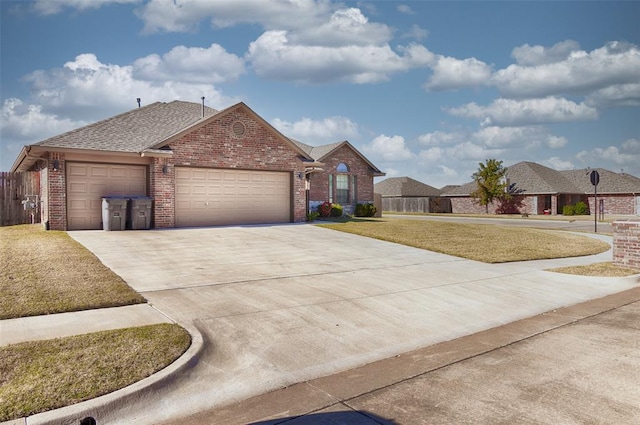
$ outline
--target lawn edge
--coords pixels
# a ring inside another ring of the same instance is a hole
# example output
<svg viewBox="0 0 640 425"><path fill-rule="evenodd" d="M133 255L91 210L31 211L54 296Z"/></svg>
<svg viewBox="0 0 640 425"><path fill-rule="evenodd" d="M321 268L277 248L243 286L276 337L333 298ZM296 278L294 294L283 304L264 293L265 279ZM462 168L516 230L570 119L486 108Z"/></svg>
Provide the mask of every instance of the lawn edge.
<svg viewBox="0 0 640 425"><path fill-rule="evenodd" d="M204 341L202 333L194 326L176 323L187 331L191 337L191 344L179 358L161 370L141 380L110 393L88 400L71 405L32 415L25 418L17 418L14 423L60 425L64 425L72 423L78 423L87 416L95 419L97 423L109 423L111 413L116 406L120 409L125 405L137 400L158 389L165 387L175 380L176 376L194 368L198 363L204 347ZM13 424L10 420L7 424Z"/></svg>

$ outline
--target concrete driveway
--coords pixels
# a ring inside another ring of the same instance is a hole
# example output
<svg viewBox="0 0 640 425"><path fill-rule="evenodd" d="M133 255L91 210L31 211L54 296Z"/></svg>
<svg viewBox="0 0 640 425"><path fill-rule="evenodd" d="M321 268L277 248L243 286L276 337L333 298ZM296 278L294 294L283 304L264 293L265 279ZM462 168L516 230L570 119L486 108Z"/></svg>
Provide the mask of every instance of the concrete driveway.
<svg viewBox="0 0 640 425"><path fill-rule="evenodd" d="M228 404L275 389L347 369L562 307L628 289L637 285L637 279L615 279L578 277L542 271L551 262L490 265L302 224L296 225L211 228L118 232L86 231L69 233L169 317L188 328L202 332L205 347L191 369L174 378L169 385L144 393L113 410L102 423L130 422L147 425ZM611 261L611 252L574 262Z"/></svg>

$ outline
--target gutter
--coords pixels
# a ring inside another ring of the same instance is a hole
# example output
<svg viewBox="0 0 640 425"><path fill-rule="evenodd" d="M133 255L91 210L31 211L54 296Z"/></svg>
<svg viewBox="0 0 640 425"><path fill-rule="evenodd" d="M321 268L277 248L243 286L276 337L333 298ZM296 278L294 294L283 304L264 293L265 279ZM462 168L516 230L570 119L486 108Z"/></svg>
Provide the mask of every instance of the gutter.
<svg viewBox="0 0 640 425"><path fill-rule="evenodd" d="M18 167L19 167L28 154L31 148L30 146L23 146L18 156L14 162L10 170L11 174L17 172Z"/></svg>

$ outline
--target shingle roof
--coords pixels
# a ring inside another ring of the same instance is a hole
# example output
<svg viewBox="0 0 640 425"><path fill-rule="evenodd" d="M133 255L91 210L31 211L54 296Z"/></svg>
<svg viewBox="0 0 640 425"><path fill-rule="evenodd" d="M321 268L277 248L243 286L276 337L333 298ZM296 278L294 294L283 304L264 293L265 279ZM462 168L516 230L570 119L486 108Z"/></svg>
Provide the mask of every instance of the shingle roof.
<svg viewBox="0 0 640 425"><path fill-rule="evenodd" d="M195 103L180 101L174 101L169 103L157 102L89 125L45 140L35 144L39 146L107 151L130 152L140 152L201 121L202 117L202 105ZM215 115L218 111L205 106L204 111L205 119Z"/></svg>
<svg viewBox="0 0 640 425"><path fill-rule="evenodd" d="M310 155L313 160L320 162L333 151L345 145L347 145L370 166L374 173L374 175L381 176L385 175L363 155L347 141L338 142L319 146L312 146L293 139L289 139L301 149L309 155Z"/></svg>
<svg viewBox="0 0 640 425"><path fill-rule="evenodd" d="M440 196L468 196L475 190L477 186L474 180L473 181L462 185L453 186L448 190L443 192Z"/></svg>
<svg viewBox="0 0 640 425"><path fill-rule="evenodd" d="M408 177L392 177L384 180L374 185L374 191L380 194L384 197L431 197L438 196L441 192L440 190L428 185Z"/></svg>
<svg viewBox="0 0 640 425"><path fill-rule="evenodd" d="M510 183L515 184L517 188L523 190L524 195L549 194L592 194L594 190L586 170L576 170L558 171L536 163L524 161L507 167L507 177ZM625 193L640 194L640 178L627 174L617 173L604 169L598 169L600 176L600 182L598 186L598 193L607 194L618 194ZM469 196L476 188L476 182L471 182L443 191L442 196Z"/></svg>
<svg viewBox="0 0 640 425"><path fill-rule="evenodd" d="M597 189L598 193L605 194L612 194L631 193L640 194L640 178L627 174L621 173L617 173L601 168L597 169L600 177ZM594 188L590 180L590 172L593 170L569 170L560 172L576 186L581 192L590 194L594 193Z"/></svg>
<svg viewBox="0 0 640 425"><path fill-rule="evenodd" d="M580 189L577 187L560 172L536 163L524 161L511 166L507 167L507 177L511 183L515 183L517 188L523 190L524 194L532 194L581 193Z"/></svg>

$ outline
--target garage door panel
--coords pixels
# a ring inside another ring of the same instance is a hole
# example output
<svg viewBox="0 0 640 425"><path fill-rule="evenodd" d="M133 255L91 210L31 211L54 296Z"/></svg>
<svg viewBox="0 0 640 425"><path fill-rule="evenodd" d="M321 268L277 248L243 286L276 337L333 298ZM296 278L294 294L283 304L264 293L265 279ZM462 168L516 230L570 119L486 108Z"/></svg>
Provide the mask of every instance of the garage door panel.
<svg viewBox="0 0 640 425"><path fill-rule="evenodd" d="M87 174L87 166L70 163L68 165L67 163L67 168L69 175L74 176L86 176Z"/></svg>
<svg viewBox="0 0 640 425"><path fill-rule="evenodd" d="M291 217L290 206L290 173L286 172L258 171L226 169L211 169L207 170L179 167L180 173L176 172L176 227L236 224L247 224L289 222ZM201 183L205 185L206 193L194 194L194 187L200 187ZM207 180L203 182L198 179L205 171ZM190 190L184 190L187 185Z"/></svg>
<svg viewBox="0 0 640 425"><path fill-rule="evenodd" d="M94 165L88 165L87 168L91 177L107 177L109 174L108 166Z"/></svg>
<svg viewBox="0 0 640 425"><path fill-rule="evenodd" d="M102 225L102 196L143 196L147 195L146 184L147 167L140 165L130 165L79 163L69 162L67 166L67 229L72 230L100 229Z"/></svg>

